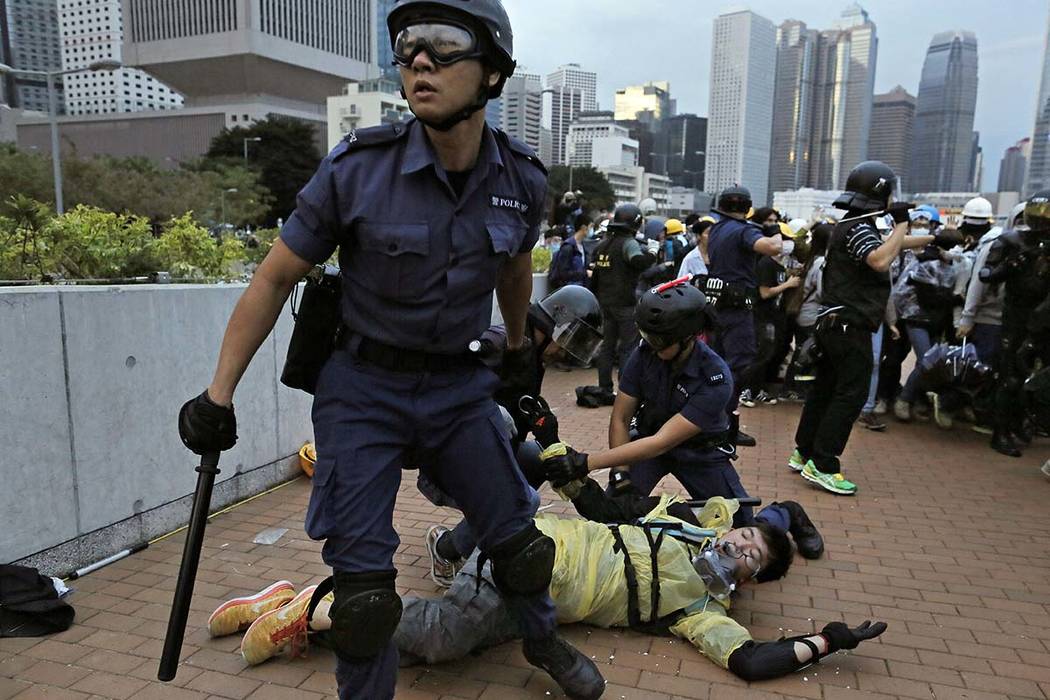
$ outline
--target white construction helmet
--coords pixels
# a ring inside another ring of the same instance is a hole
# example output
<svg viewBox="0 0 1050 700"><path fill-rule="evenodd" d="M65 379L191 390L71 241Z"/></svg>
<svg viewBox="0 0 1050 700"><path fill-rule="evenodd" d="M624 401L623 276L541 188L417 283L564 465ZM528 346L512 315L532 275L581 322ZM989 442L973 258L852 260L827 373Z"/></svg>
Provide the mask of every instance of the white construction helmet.
<svg viewBox="0 0 1050 700"><path fill-rule="evenodd" d="M991 222L994 217L994 212L991 203L986 199L982 197L976 197L967 202L962 211L963 223L977 225L987 224Z"/></svg>
<svg viewBox="0 0 1050 700"><path fill-rule="evenodd" d="M1018 224L1023 223L1023 215L1027 202L1025 201L1020 202L1011 209L1006 225L1007 228L1015 228Z"/></svg>
<svg viewBox="0 0 1050 700"><path fill-rule="evenodd" d="M656 213L657 209L656 201L652 198L646 198L639 203L639 207L645 216L651 215Z"/></svg>
<svg viewBox="0 0 1050 700"><path fill-rule="evenodd" d="M809 222L805 219L797 218L790 220L787 225L791 232L791 237L794 238L804 237L809 231Z"/></svg>

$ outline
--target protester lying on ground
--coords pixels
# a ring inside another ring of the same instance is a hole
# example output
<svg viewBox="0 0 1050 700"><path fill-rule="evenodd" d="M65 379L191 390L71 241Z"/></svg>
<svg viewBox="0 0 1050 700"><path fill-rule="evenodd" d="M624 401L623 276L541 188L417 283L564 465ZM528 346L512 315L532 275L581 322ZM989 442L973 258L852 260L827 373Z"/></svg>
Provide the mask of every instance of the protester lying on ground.
<svg viewBox="0 0 1050 700"><path fill-rule="evenodd" d="M852 629L842 622L831 622L818 633L770 642L755 642L745 628L728 616L732 593L741 586L780 579L788 572L794 552L785 534L763 523L744 528L729 529L738 503L716 498L695 514L666 497L645 518L611 526L583 520L538 516L536 525L556 542L554 573L550 588L560 624L585 623L601 627L628 627L651 633L675 635L693 644L702 654L746 681L758 681L786 675L837 651L852 648L883 633L887 624L866 622ZM431 599L406 596L403 615L394 636L403 664L448 662L519 636L517 626L493 579L491 567L474 553L444 597ZM208 628L216 634L249 627L241 646L245 660L256 665L290 647L301 649L309 634L329 629L330 587L327 581L303 590L290 604L266 603L266 594L277 587L286 598L287 588L280 583L253 597L227 602L214 613ZM597 484L590 480L576 485L592 497L605 498Z"/></svg>

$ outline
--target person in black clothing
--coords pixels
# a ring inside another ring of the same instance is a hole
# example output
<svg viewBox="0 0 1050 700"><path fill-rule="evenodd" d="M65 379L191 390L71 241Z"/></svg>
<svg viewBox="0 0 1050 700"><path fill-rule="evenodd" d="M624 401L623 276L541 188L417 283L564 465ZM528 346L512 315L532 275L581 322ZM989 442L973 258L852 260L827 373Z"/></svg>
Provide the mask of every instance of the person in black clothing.
<svg viewBox="0 0 1050 700"><path fill-rule="evenodd" d="M1024 382L1032 373L1037 363L1050 364L1050 190L1037 193L1026 204L1024 214L1025 228L1006 232L993 243L985 265L979 273L981 281L988 285L1004 283L1002 335L999 363L994 432L991 446L1002 454L1013 457L1022 457L1022 448L1029 444L1032 436L1025 424L1022 396Z"/></svg>
<svg viewBox="0 0 1050 700"><path fill-rule="evenodd" d="M640 340L634 319L634 310L637 299L636 290L639 275L656 261L655 254L643 248L635 238L643 221L642 211L634 203L617 207L607 235L594 252L594 267L591 286L602 308L604 324L604 337L598 360L598 378L603 404L611 405L615 399L612 376L613 359L619 357L619 367L626 367L627 360Z"/></svg>
<svg viewBox="0 0 1050 700"><path fill-rule="evenodd" d="M833 204L847 212L844 221L835 227L828 249L824 278L822 311L814 334L822 356L817 364L815 381L806 401L796 434L796 449L789 460L789 466L802 473L805 479L836 495L854 495L858 487L843 476L839 457L844 450L852 429L867 398L873 367L870 335L881 326L890 292L889 267L903 247L921 247L935 241L950 248L954 243L927 236L908 236L910 203L890 203L898 180L891 169L877 160L860 163L849 175L844 193ZM895 224L890 236L883 241L873 222L873 217L886 212L891 215Z"/></svg>

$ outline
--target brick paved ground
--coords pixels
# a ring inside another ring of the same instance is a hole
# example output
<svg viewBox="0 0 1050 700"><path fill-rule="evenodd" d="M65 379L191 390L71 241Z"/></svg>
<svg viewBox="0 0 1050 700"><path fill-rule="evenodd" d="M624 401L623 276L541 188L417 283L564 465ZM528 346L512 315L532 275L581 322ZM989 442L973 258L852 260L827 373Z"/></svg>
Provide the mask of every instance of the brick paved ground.
<svg viewBox="0 0 1050 700"><path fill-rule="evenodd" d="M981 437L962 429L947 434L927 425L891 425L887 434L856 433L846 456L847 474L860 485L860 495L850 500L815 491L785 467L799 408L793 405L747 410L743 421L761 441L758 449L745 450L737 466L751 492L766 499L795 499L803 503L826 535L827 555L818 562L799 561L785 580L744 591L735 615L761 639L813 631L828 621L879 618L891 623L881 640L784 679L747 686L676 640L579 627L566 630L569 637L598 661L609 683L605 698L733 700L796 697L817 700L875 700L879 697L950 700L1050 699L1050 486L1037 470L1050 453L1045 441L1020 461L991 453ZM223 600L284 578L303 586L327 574L314 544L301 531L309 484L304 479L215 519L209 528L180 671L175 684L163 685L154 680L183 539L173 538L76 582L77 624L67 632L44 640L0 639L0 698L138 698L150 700L321 698L334 695L331 655L315 647L306 659L282 659L248 669L237 652L238 638L209 640L202 630L209 612ZM455 664L401 672L398 697L407 700L446 698L542 698L560 695L549 680L529 667L515 645L505 645ZM455 514L429 506L406 479L395 514L403 543L397 556L401 592L434 595L421 539L429 523L455 521ZM551 374L549 399L561 416L564 438L583 450L602 446L609 409L585 411L572 407L572 386L593 381L593 374ZM289 532L274 546L252 545L253 536L269 527L287 527Z"/></svg>

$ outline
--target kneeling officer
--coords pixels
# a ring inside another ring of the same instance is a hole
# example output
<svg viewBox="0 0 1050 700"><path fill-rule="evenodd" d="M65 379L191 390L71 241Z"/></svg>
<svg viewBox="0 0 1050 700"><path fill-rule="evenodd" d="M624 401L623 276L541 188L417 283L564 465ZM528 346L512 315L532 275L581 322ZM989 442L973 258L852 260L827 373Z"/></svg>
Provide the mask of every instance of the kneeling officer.
<svg viewBox="0 0 1050 700"><path fill-rule="evenodd" d="M525 658L552 675L570 697L597 698L605 686L595 664L557 636L555 611L548 593L555 546L532 522L539 499L516 467L505 425L492 398L499 379L467 349L489 327L494 289L506 322L509 350L522 352L525 317L531 293L531 251L538 237L546 189L546 171L530 148L485 125L485 104L498 96L515 69L510 21L499 0L397 0L388 18L391 42L415 121L354 132L332 151L299 196L297 207L230 319L214 379L206 392L185 405L179 419L184 444L201 453L231 448L236 440L232 394L251 359L270 331L291 289L311 267L339 251L343 291L341 340L319 377L313 412L318 460L306 522L307 534L324 542L322 557L334 570L335 601L331 610L340 698L393 698L399 656L391 637L403 612L392 559L399 542L391 520L404 464L423 464L426 475L460 505L522 630Z"/></svg>

